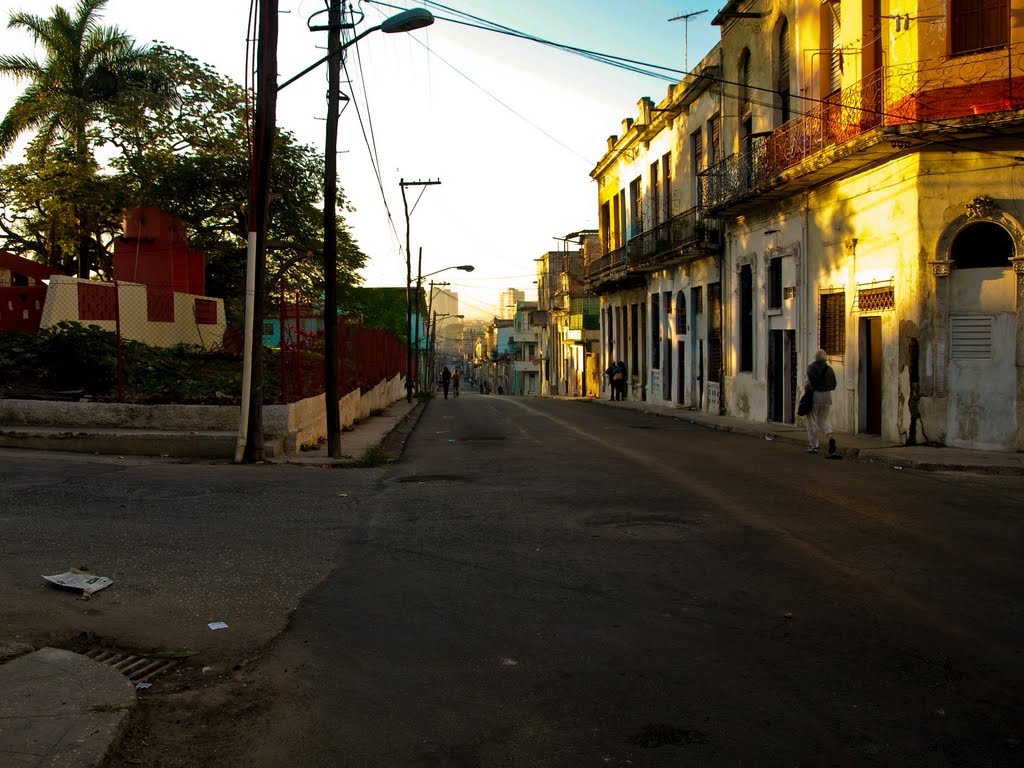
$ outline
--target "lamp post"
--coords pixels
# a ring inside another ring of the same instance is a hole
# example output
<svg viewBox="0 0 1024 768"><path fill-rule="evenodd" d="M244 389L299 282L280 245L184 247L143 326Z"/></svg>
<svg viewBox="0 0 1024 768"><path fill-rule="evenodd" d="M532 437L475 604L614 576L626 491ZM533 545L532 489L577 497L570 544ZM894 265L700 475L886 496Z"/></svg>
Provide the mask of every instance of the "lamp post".
<svg viewBox="0 0 1024 768"><path fill-rule="evenodd" d="M249 215L249 233L247 250L245 340L243 367L242 402L235 460L258 461L264 459L262 417L262 339L254 334L256 314L262 311L261 301L264 294L266 221L274 135L276 131L276 94L324 62L331 62L328 95L328 127L325 151L324 253L325 285L325 391L329 454L333 457L340 456L340 419L338 405L337 275L336 205L337 177L336 173L339 71L341 52L372 32L405 33L433 24L434 17L427 9L413 8L399 13L341 43L342 0L330 0L328 54L281 84L277 83L278 0L259 0L260 28L257 59L260 72L257 82L257 106L254 121L255 150L250 161L251 195Z"/></svg>

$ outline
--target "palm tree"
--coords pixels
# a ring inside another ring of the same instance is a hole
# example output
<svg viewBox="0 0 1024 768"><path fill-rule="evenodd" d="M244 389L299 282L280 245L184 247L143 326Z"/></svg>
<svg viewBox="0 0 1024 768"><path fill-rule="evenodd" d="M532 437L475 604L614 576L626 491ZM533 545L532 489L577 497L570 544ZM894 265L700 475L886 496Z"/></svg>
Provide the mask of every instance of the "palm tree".
<svg viewBox="0 0 1024 768"><path fill-rule="evenodd" d="M115 27L104 27L99 24L100 11L108 0L79 0L73 16L60 6L55 6L51 16L46 18L23 12L14 12L9 16L8 27L28 30L46 55L42 62L20 55L0 55L0 73L28 83L0 123L0 158L8 153L21 134L36 130L35 146L44 156L49 148L62 144L84 177L95 173L95 161L88 143L89 126L102 118L104 106L131 90L154 91L149 78L153 55L148 48L136 47L134 40ZM91 245L87 217L79 207L75 212L79 234L78 273L88 277Z"/></svg>

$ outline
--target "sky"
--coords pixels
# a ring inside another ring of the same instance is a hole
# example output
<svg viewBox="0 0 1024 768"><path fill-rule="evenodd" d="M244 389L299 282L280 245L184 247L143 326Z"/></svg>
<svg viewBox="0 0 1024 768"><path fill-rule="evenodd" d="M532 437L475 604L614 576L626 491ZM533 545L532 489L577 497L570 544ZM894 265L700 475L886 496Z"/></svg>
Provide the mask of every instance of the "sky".
<svg viewBox="0 0 1024 768"><path fill-rule="evenodd" d="M406 187L414 280L422 250L422 272L429 280L449 282L467 318L494 316L500 291L514 286L536 297L535 259L561 246L556 238L581 229L597 229L597 188L589 173L607 150L607 136L620 133L623 118L635 117L639 98L663 99L670 81L622 70L532 42L456 24L450 11L427 5L437 18L433 26L408 34L371 33L348 50L342 88L351 98L340 119L338 166L341 186L355 210L345 215L367 260L363 281L370 286L404 286L406 277L406 218L399 181L440 180L440 185ZM718 38L719 28L710 25L718 6L691 0L445 0L445 6L555 42L682 70L685 60L692 69ZM183 50L241 84L245 79L247 25L251 0L107 0L103 23L117 26L143 44L158 40ZM308 31L307 20L325 6L325 0L280 0L279 83L323 57L327 33ZM280 91L277 122L304 143L324 148L326 73L322 66ZM75 0L0 0L3 19L16 9L48 17L56 3L72 9ZM423 3L392 0L393 8L365 0L358 4L365 14L356 31L379 24L386 16ZM0 51L31 54L31 38L3 23L0 27ZM5 112L22 87L11 79L0 79L0 108ZM671 18L707 9L685 23ZM476 267L472 273L446 268L467 263Z"/></svg>

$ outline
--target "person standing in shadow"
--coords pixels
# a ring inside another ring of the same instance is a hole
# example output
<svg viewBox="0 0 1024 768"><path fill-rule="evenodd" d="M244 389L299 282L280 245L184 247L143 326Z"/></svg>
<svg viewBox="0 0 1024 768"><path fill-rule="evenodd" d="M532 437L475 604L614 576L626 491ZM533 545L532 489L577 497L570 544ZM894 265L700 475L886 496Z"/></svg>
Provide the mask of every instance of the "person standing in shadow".
<svg viewBox="0 0 1024 768"><path fill-rule="evenodd" d="M444 399L448 399L448 395L452 377L452 374L449 368L445 366L441 375L441 381L444 395Z"/></svg>

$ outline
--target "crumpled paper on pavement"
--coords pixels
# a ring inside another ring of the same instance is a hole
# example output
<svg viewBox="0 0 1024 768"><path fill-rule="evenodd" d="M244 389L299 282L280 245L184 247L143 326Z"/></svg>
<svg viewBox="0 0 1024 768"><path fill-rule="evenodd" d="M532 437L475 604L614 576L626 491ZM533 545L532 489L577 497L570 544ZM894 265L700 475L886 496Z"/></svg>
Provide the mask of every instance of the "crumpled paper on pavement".
<svg viewBox="0 0 1024 768"><path fill-rule="evenodd" d="M73 589L81 589L83 599L88 599L94 593L111 585L114 581L107 577L95 575L72 567L64 573L47 576L42 576L45 580L57 586Z"/></svg>

